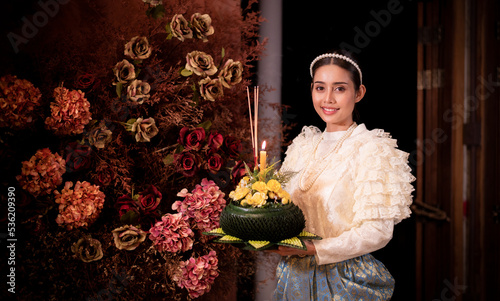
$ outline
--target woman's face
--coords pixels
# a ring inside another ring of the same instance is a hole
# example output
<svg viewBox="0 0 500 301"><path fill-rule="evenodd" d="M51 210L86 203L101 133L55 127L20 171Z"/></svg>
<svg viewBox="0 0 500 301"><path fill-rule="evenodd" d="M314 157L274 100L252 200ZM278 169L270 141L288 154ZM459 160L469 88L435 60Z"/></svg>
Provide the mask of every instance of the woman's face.
<svg viewBox="0 0 500 301"><path fill-rule="evenodd" d="M315 110L326 123L326 131L330 132L347 130L353 122L352 115L355 104L363 98L366 90L362 84L357 92L351 79L349 71L336 65L325 65L318 68L314 75L312 86L312 99Z"/></svg>

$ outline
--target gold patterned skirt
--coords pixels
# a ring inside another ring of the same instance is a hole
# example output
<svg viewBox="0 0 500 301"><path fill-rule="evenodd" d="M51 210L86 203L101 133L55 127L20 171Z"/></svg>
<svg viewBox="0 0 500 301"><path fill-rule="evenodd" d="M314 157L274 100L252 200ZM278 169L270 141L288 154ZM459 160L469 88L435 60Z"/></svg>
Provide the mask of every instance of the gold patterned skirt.
<svg viewBox="0 0 500 301"><path fill-rule="evenodd" d="M276 270L278 281L277 287L272 300L332 300L347 301L390 300L394 290L394 279L390 273L384 265L370 254L369 254L336 263L323 265L317 265L314 256L300 257L294 256L282 257Z"/></svg>

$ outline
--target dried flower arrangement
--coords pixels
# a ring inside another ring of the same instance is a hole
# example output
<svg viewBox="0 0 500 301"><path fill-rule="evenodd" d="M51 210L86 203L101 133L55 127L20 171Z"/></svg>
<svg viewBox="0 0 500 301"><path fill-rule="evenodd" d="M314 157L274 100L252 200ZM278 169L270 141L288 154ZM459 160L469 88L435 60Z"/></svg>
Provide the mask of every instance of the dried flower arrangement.
<svg viewBox="0 0 500 301"><path fill-rule="evenodd" d="M18 255L24 267L19 269L17 293L28 299L92 300L102 298L122 300L159 299L168 296L169 300L218 299L224 295L251 299L253 289L239 284L250 283L254 272L253 253L217 243L202 233L219 227L219 219L229 193L245 174L245 163L252 165L253 153L246 152L249 133L245 88L250 85L255 71L255 62L264 49L264 43L258 41L258 27L263 20L252 7L257 1L249 1L248 7L241 8L238 1L193 1L189 3L167 3L163 1L126 0L121 3L106 1L82 1L74 4L78 9L64 11L48 25L54 31L29 45L38 49L35 66L40 73L24 74L29 80L6 74L0 80L1 162L9 174L2 175L2 182L16 188ZM73 26L71 13L82 14L91 11L87 26L73 36L66 35L62 29Z"/></svg>

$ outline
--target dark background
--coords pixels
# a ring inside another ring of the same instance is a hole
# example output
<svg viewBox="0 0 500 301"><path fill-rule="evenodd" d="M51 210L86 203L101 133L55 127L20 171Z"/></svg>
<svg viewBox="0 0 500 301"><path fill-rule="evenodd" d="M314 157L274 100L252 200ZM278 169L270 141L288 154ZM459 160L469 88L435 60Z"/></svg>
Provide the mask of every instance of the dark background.
<svg viewBox="0 0 500 301"><path fill-rule="evenodd" d="M291 1L283 1L283 59L282 82L282 103L291 106L287 111L287 118L296 125L289 137L295 137L305 125L317 125L322 131L325 127L324 122L318 117L311 103L309 64L317 56L339 46L344 42L356 47L356 27L362 32L371 34L362 46L361 39L357 43L360 52L356 54L359 59L367 92L364 98L356 105L360 118L357 123L365 123L368 129L379 128L391 133L392 137L398 140L399 148L409 153L416 149L416 129L417 21L416 1L377 0L373 1L303 1L298 3ZM396 280L396 287L392 300L413 300L415 296L415 224L414 217L401 222L396 226L393 240L384 248L372 254L384 263ZM400 13L392 14L385 27L377 22L371 12L389 11L387 5L396 5ZM378 23L379 31L373 22Z"/></svg>

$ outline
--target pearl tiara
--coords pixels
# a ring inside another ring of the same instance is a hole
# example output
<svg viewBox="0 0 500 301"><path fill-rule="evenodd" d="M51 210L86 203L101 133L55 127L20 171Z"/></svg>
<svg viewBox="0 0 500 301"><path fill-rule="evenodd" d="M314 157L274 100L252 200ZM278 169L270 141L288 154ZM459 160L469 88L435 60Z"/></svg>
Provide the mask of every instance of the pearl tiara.
<svg viewBox="0 0 500 301"><path fill-rule="evenodd" d="M361 70L357 64L350 58L344 55L339 54L335 53L326 53L316 57L312 62L310 66L310 73L312 78L313 76L313 67L317 61L328 57L341 59L346 61L353 65L358 71L360 76L360 81L362 85L362 74Z"/></svg>

